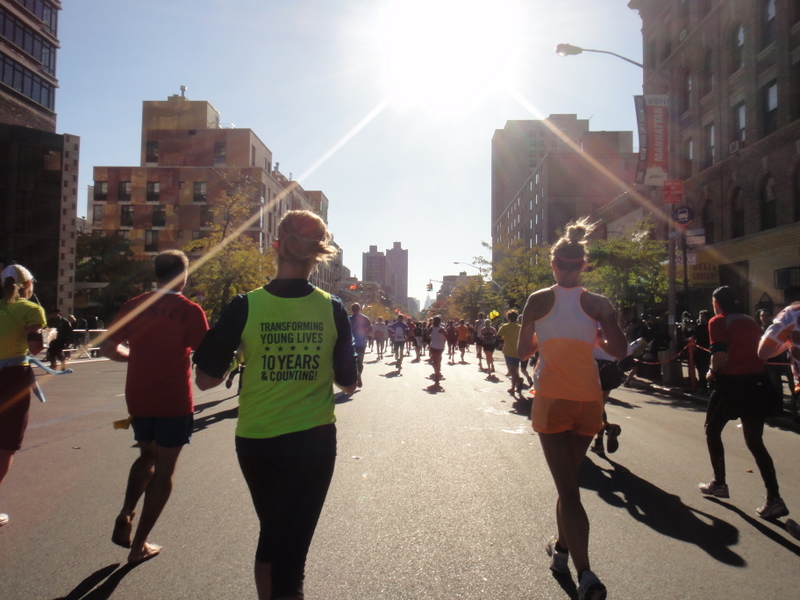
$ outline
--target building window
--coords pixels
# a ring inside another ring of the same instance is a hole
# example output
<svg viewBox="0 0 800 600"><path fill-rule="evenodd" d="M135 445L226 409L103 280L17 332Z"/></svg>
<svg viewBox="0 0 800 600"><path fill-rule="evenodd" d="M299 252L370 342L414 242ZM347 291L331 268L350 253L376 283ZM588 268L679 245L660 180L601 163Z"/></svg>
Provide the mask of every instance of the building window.
<svg viewBox="0 0 800 600"><path fill-rule="evenodd" d="M800 221L800 164L795 169L793 180L793 189L794 211L794 221Z"/></svg>
<svg viewBox="0 0 800 600"><path fill-rule="evenodd" d="M707 49L703 56L701 90L701 96L705 96L713 90L714 84L713 61L712 49Z"/></svg>
<svg viewBox="0 0 800 600"><path fill-rule="evenodd" d="M192 238L193 240L197 240L205 238L207 236L207 232L205 231L200 230L196 230L192 232Z"/></svg>
<svg viewBox="0 0 800 600"><path fill-rule="evenodd" d="M739 188L736 188L733 193L731 207L732 205L731 216L732 221L731 236L733 238L738 238L744 236L745 230L744 197L743 191Z"/></svg>
<svg viewBox="0 0 800 600"><path fill-rule="evenodd" d="M125 240L129 240L130 238L130 230L124 229L126 230L117 230L116 235L120 238Z"/></svg>
<svg viewBox="0 0 800 600"><path fill-rule="evenodd" d="M133 205L124 205L120 207L120 227L133 227L134 222L133 209Z"/></svg>
<svg viewBox="0 0 800 600"><path fill-rule="evenodd" d="M193 202L206 202L207 196L207 186L206 182L193 182Z"/></svg>
<svg viewBox="0 0 800 600"><path fill-rule="evenodd" d="M764 111L763 115L764 119L764 134L767 135L777 130L778 126L778 94L777 83L774 79L762 89Z"/></svg>
<svg viewBox="0 0 800 600"><path fill-rule="evenodd" d="M154 181L156 182L151 181L146 183L146 198L147 202L160 202L160 182Z"/></svg>
<svg viewBox="0 0 800 600"><path fill-rule="evenodd" d="M153 206L152 221L152 227L166 227L166 209L164 205Z"/></svg>
<svg viewBox="0 0 800 600"><path fill-rule="evenodd" d="M94 183L94 196L93 194L94 201L103 202L107 200L108 190L108 185L107 181L99 181Z"/></svg>
<svg viewBox="0 0 800 600"><path fill-rule="evenodd" d="M131 181L119 181L118 184L118 198L117 198L119 202L129 202L131 199Z"/></svg>
<svg viewBox="0 0 800 600"><path fill-rule="evenodd" d="M0 54L0 81L20 93L48 109L52 111L55 106L55 87L19 63L4 54Z"/></svg>
<svg viewBox="0 0 800 600"><path fill-rule="evenodd" d="M735 141L744 142L746 138L746 116L745 103L741 102L733 108L733 117L732 121L734 126L733 137Z"/></svg>
<svg viewBox="0 0 800 600"><path fill-rule="evenodd" d="M686 71L683 76L680 100L680 112L682 113L688 111L691 107L692 85L692 72Z"/></svg>
<svg viewBox="0 0 800 600"><path fill-rule="evenodd" d="M159 141L147 141L146 144L145 162L157 164L159 157Z"/></svg>
<svg viewBox="0 0 800 600"><path fill-rule="evenodd" d="M715 127L713 123L711 123L704 128L704 132L706 149L704 164L704 168L708 168L716 162Z"/></svg>
<svg viewBox="0 0 800 600"><path fill-rule="evenodd" d="M774 178L769 174L762 184L760 196L761 228L762 231L777 227L777 204L774 189Z"/></svg>
<svg viewBox="0 0 800 600"><path fill-rule="evenodd" d="M215 142L214 149L214 166L222 165L226 165L226 142Z"/></svg>
<svg viewBox="0 0 800 600"><path fill-rule="evenodd" d="M146 230L145 233L144 252L158 252L159 230Z"/></svg>
<svg viewBox="0 0 800 600"><path fill-rule="evenodd" d="M101 205L93 205L92 210L92 223L98 225L102 224L103 219L104 205L100 204Z"/></svg>
<svg viewBox="0 0 800 600"><path fill-rule="evenodd" d="M665 21L662 30L666 33L663 42L661 63L668 59L672 52L672 37L671 24L669 21Z"/></svg>
<svg viewBox="0 0 800 600"><path fill-rule="evenodd" d="M705 243L709 245L715 243L715 237L713 211L713 206L711 200L707 200L704 205L702 213L703 223L705 234Z"/></svg>
<svg viewBox="0 0 800 600"><path fill-rule="evenodd" d="M694 149L693 140L690 138L683 142L682 161L682 173L685 180L692 176L692 165L694 158Z"/></svg>
<svg viewBox="0 0 800 600"><path fill-rule="evenodd" d="M213 224L213 214L212 210L208 207L202 207L200 214L200 227L211 227Z"/></svg>
<svg viewBox="0 0 800 600"><path fill-rule="evenodd" d="M736 72L744 66L744 53L745 33L743 25L740 24L734 31L731 42L731 73Z"/></svg>
<svg viewBox="0 0 800 600"><path fill-rule="evenodd" d="M775 41L776 31L776 13L775 0L767 0L763 2L762 13L762 47L766 47Z"/></svg>

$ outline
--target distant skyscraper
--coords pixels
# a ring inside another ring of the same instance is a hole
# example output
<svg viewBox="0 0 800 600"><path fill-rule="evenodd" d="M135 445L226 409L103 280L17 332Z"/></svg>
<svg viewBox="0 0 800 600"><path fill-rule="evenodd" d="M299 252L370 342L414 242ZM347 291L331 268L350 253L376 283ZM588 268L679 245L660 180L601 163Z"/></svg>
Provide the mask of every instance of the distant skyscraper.
<svg viewBox="0 0 800 600"><path fill-rule="evenodd" d="M386 276L387 270L387 263L385 253L377 251L377 246L369 246L369 252L362 253L362 281L374 281L380 283L385 292L388 281Z"/></svg>
<svg viewBox="0 0 800 600"><path fill-rule="evenodd" d="M395 298L395 302L407 307L408 301L408 249L401 249L401 242L394 242L393 248L386 250L386 262L388 283L392 288Z"/></svg>

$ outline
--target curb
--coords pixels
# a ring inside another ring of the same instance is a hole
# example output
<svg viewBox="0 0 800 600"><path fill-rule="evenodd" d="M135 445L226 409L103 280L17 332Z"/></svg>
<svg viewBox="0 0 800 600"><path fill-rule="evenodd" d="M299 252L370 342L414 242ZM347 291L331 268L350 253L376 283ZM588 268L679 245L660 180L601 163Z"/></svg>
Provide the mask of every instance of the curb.
<svg viewBox="0 0 800 600"><path fill-rule="evenodd" d="M670 387L649 382L637 380L631 388L640 390L650 393L666 395L675 398L683 399L687 401L707 405L709 401L709 397L705 395L692 392L679 387ZM800 433L800 422L796 422L789 413L784 410L780 416L766 418L766 423L774 427L778 427Z"/></svg>

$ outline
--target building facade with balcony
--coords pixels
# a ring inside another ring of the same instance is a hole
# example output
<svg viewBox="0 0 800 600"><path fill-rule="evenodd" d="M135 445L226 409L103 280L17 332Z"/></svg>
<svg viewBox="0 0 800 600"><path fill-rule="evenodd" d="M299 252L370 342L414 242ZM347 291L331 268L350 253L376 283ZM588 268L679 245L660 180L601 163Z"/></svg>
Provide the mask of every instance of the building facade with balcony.
<svg viewBox="0 0 800 600"><path fill-rule="evenodd" d="M67 314L74 311L74 279L77 220L77 198L80 139L74 135L56 133L56 58L58 47L58 15L62 5L58 0L20 0L0 3L0 213L4 217L0 239L0 267L16 262L27 266L37 278L36 294L47 309L57 307Z"/></svg>
<svg viewBox="0 0 800 600"><path fill-rule="evenodd" d="M795 0L630 0L629 7L639 12L643 25L644 93L670 94L670 178L684 181L684 203L695 215L691 228L704 229L704 236L695 236L695 241L705 242L689 248L691 254L702 252L719 272L715 284L735 286L741 290L743 302L751 314L759 307L778 308L800 297L800 103L800 3ZM693 307L710 304L710 289L689 289Z"/></svg>

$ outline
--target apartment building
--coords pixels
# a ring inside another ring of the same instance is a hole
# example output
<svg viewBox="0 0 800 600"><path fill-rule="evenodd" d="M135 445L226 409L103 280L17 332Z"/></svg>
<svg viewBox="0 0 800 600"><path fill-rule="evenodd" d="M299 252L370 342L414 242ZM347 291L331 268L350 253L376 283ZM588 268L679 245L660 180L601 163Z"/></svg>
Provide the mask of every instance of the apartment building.
<svg viewBox="0 0 800 600"><path fill-rule="evenodd" d="M0 213L4 217L0 239L0 267L14 263L24 264L36 275L36 294L46 308L57 307L68 314L74 311L75 240L77 228L77 194L80 139L74 135L56 133L56 92L57 88L56 57L59 46L58 33L58 15L62 5L58 0L20 0L0 4Z"/></svg>
<svg viewBox="0 0 800 600"><path fill-rule="evenodd" d="M701 252L718 272L717 284L738 286L750 313L763 306L775 309L800 298L800 259L797 242L800 237L800 36L800 3L795 0L630 0L629 7L639 12L643 22L644 92L670 95L670 178L683 180L684 202L696 215L691 227L704 233L695 237L688 257ZM708 304L710 290L690 289L693 305Z"/></svg>

